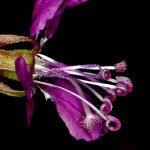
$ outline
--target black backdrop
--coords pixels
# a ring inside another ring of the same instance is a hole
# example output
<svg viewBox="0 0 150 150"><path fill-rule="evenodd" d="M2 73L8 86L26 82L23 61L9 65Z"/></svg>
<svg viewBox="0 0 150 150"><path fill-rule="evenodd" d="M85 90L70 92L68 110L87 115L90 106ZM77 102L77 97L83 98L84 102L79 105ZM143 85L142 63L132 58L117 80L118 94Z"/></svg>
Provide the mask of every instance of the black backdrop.
<svg viewBox="0 0 150 150"><path fill-rule="evenodd" d="M43 53L53 58L68 64L77 64L96 63L104 65L110 65L125 59L128 64L128 70L126 74L133 80L134 88L133 93L126 97L119 98L116 104L114 113L122 121L122 127L120 131L114 133L110 133L95 142L88 143L81 141L77 141L71 136L69 134L67 129L58 116L53 103L50 102L46 103L42 100L40 93L37 97L37 108L32 120L31 125L28 130L25 125L25 99L13 98L0 94L0 131L2 136L6 141L14 139L16 145L21 141L27 145L31 144L47 146L51 148L52 144L56 143L61 146L82 146L86 147L91 146L95 149L96 145L99 149L126 150L131 149L135 150L139 149L144 150L143 143L145 139L144 133L147 132L145 116L146 115L145 108L147 101L146 85L148 76L147 72L148 62L148 55L146 54L148 50L147 44L147 21L146 16L147 12L146 7L143 7L142 4L135 2L101 2L98 0L91 0L91 1L78 7L65 10L62 16L57 32L54 36L48 43L43 51ZM0 34L9 34L28 35L31 22L31 17L34 0L26 1L19 1L15 0L11 1L6 0L1 2L0 7Z"/></svg>

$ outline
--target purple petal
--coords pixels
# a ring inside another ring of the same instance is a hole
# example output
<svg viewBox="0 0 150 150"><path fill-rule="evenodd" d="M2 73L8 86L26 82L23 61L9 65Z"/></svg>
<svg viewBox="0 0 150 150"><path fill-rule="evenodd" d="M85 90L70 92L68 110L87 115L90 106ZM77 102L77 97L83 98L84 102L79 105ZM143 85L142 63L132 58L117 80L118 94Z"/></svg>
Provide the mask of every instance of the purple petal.
<svg viewBox="0 0 150 150"><path fill-rule="evenodd" d="M65 123L71 135L75 137L77 139L83 139L87 141L91 141L100 138L103 127L103 125L104 124L100 123L95 124L90 132L85 128L81 125L83 118L85 114L81 101L77 98L66 92L65 91L47 87L42 85L42 86L39 87L41 88L51 95L52 98L56 105L57 110L59 114L59 115ZM57 80L54 85L58 85L63 87L73 92L76 92L75 88L74 88L70 82L62 80ZM95 116L94 113L93 116Z"/></svg>
<svg viewBox="0 0 150 150"><path fill-rule="evenodd" d="M33 101L27 99L26 102L26 114L27 126L31 125L30 124L33 113L34 106Z"/></svg>
<svg viewBox="0 0 150 150"><path fill-rule="evenodd" d="M18 57L15 61L16 73L18 77L18 78L22 84L25 90L26 94L29 100L30 99L31 101L32 97L32 71L26 63L25 59L22 57Z"/></svg>
<svg viewBox="0 0 150 150"><path fill-rule="evenodd" d="M36 36L40 33L40 31L44 29L46 27L47 23L47 21L53 19L60 5L62 4L63 0L36 0L33 12L33 17L32 15L33 20L31 28L31 32L30 35L31 37Z"/></svg>
<svg viewBox="0 0 150 150"><path fill-rule="evenodd" d="M45 33L45 37L48 39L50 39L56 31L59 23L60 16L63 10L62 8L60 11L59 9L58 13L57 11L54 17L53 18L53 19L47 21L46 29Z"/></svg>
<svg viewBox="0 0 150 150"><path fill-rule="evenodd" d="M25 59L22 57L18 57L15 61L16 73L18 77L18 78L22 84L26 93L27 98L26 105L26 111L27 125L31 124L30 123L31 118L33 113L33 108L34 106L32 98L33 94L32 85L33 85L32 80L32 71L26 63Z"/></svg>
<svg viewBox="0 0 150 150"><path fill-rule="evenodd" d="M67 5L68 8L76 6L89 0L68 0L66 5Z"/></svg>
<svg viewBox="0 0 150 150"><path fill-rule="evenodd" d="M63 11L66 7L72 7L82 3L86 1L88 0L85 0L51 0L36 0L33 13L33 21L32 23L30 35L31 37L38 36L41 30L46 29L45 33L45 37L49 39L49 38L53 37L52 36L56 31L59 21L61 15Z"/></svg>

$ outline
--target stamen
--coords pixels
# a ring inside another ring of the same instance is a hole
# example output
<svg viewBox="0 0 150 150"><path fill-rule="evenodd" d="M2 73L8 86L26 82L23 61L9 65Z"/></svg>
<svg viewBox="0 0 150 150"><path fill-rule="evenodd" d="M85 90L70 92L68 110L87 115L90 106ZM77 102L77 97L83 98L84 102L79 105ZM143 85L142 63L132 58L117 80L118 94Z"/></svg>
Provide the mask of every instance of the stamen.
<svg viewBox="0 0 150 150"><path fill-rule="evenodd" d="M100 69L100 72L98 74L100 79L107 80L109 80L111 76L111 74L109 70L107 69Z"/></svg>
<svg viewBox="0 0 150 150"><path fill-rule="evenodd" d="M97 74L92 73L88 72L80 72L74 71L70 71L66 70L68 71L64 71L72 75L75 75L85 77L89 77L97 79L99 78L99 75ZM117 83L117 80L111 78L106 81L108 81L113 83Z"/></svg>
<svg viewBox="0 0 150 150"><path fill-rule="evenodd" d="M115 70L117 68L114 66L101 66L102 69Z"/></svg>
<svg viewBox="0 0 150 150"><path fill-rule="evenodd" d="M88 132L91 132L93 128L96 124L98 124L102 123L102 121L101 117L92 113L88 105L83 102L82 103L85 113L85 116L82 117L80 122L79 123L80 126L85 128L85 130L86 128ZM73 85L77 91L77 93L85 99L85 96L82 90L78 84L78 83L73 80L70 80L70 81Z"/></svg>
<svg viewBox="0 0 150 150"><path fill-rule="evenodd" d="M92 73L88 72L82 72L86 75L90 75L90 76L98 79L99 77L99 75L97 74Z"/></svg>
<svg viewBox="0 0 150 150"><path fill-rule="evenodd" d="M55 63L59 63L53 59L42 54L38 54L35 56L38 56L43 59L49 61L47 62Z"/></svg>
<svg viewBox="0 0 150 150"><path fill-rule="evenodd" d="M42 60L38 60L41 61L43 65L44 62L44 66L49 67L47 68L52 67L58 68L56 67L60 68L58 67L62 67L66 66L66 65L51 58L41 54L37 54L35 58L36 58L37 61L37 58Z"/></svg>
<svg viewBox="0 0 150 150"><path fill-rule="evenodd" d="M65 70L64 72L68 73L72 75L75 75L84 77L84 74L80 72L75 71Z"/></svg>
<svg viewBox="0 0 150 150"><path fill-rule="evenodd" d="M107 119L105 123L105 124L108 129L112 131L116 131L120 129L121 125L120 121L116 118L110 115L106 117L108 118Z"/></svg>
<svg viewBox="0 0 150 150"><path fill-rule="evenodd" d="M51 70L41 65L37 64L36 63L34 67L35 71L37 70L41 70L45 72L47 72Z"/></svg>
<svg viewBox="0 0 150 150"><path fill-rule="evenodd" d="M79 79L80 81L88 84L95 85L102 87L114 89L117 88L115 87L117 86L108 84L97 82L93 82L85 80Z"/></svg>
<svg viewBox="0 0 150 150"><path fill-rule="evenodd" d="M68 71L64 71L72 75L75 75L85 77L89 77L94 79L98 79L99 77L99 75L97 74L92 73L88 72L80 72L74 71L70 71L66 70ZM106 81L108 81L113 83L117 83L117 80L111 78Z"/></svg>
<svg viewBox="0 0 150 150"><path fill-rule="evenodd" d="M127 94L127 86L124 84L119 83L118 85L117 83L117 86L115 90L117 95L120 96L126 96Z"/></svg>
<svg viewBox="0 0 150 150"><path fill-rule="evenodd" d="M110 101L106 96L103 101L103 103L100 107L100 109L103 113L107 115L108 114L110 113L113 107L111 102Z"/></svg>
<svg viewBox="0 0 150 150"><path fill-rule="evenodd" d="M125 61L122 61L120 62L116 64L115 63L116 72L123 72L127 69L127 65Z"/></svg>
<svg viewBox="0 0 150 150"><path fill-rule="evenodd" d="M99 100L103 101L103 97L96 91L88 85L84 83L77 79L75 80L77 81L84 86L94 94Z"/></svg>
<svg viewBox="0 0 150 150"><path fill-rule="evenodd" d="M114 102L116 100L116 96L115 89L108 89L110 88L106 89L106 92L110 95L108 96L111 102Z"/></svg>
<svg viewBox="0 0 150 150"><path fill-rule="evenodd" d="M75 75L87 78L89 80L97 82L96 81L98 80L94 79L99 77L99 76L91 73L83 72L82 72L78 70L72 71L70 71L66 70L68 71L63 71L72 75Z"/></svg>
<svg viewBox="0 0 150 150"><path fill-rule="evenodd" d="M96 97L102 101L103 101L103 97L97 92L92 88L83 82L78 79L71 77L72 78L78 82L82 84L93 93ZM89 78L90 75L90 77L94 75L95 76L97 77L99 75L97 75L90 73L85 72L86 75L85 76L83 71L83 73L79 71L64 71L69 73L72 72L70 73L75 74ZM51 72L51 70L47 68L48 73L47 71L48 74L50 70ZM56 70L60 70L58 69L60 68L56 69ZM40 69L40 67L37 65L39 68ZM93 77L92 80L94 80ZM57 74L56 76L58 76ZM37 77L36 75L35 77ZM42 66L41 68L42 69ZM45 70L45 67L44 68Z"/></svg>
<svg viewBox="0 0 150 150"><path fill-rule="evenodd" d="M121 76L117 76L116 79L118 83L119 84L123 84L127 86L127 91L130 92L132 91L133 87L132 81L127 77Z"/></svg>
<svg viewBox="0 0 150 150"><path fill-rule="evenodd" d="M74 70L81 69L94 70L100 70L100 66L96 64L88 64L84 65L80 65L72 66L68 66L61 68L64 70Z"/></svg>

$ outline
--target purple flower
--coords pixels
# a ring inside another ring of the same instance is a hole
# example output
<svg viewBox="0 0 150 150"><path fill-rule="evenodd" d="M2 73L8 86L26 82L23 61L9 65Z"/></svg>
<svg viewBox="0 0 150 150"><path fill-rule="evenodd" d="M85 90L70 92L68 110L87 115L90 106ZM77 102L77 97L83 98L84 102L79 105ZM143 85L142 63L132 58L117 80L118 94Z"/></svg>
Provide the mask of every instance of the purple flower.
<svg viewBox="0 0 150 150"><path fill-rule="evenodd" d="M15 60L15 72L23 87L27 98L27 105L26 109L27 123L29 126L33 113L34 108L33 95L36 93L35 88L39 88L45 97L46 101L49 99L55 103L59 116L63 120L71 135L77 139L82 139L88 141L92 141L97 139L101 137L101 135L109 130L112 131L116 131L120 129L121 125L120 121L116 118L110 115L113 108L112 102L114 102L117 98L117 96L125 96L132 91L133 86L131 81L128 77L117 76L116 79L111 77L111 71L120 72L124 72L127 67L125 60L112 66L101 66L97 64L76 65L70 66L63 63L57 61L42 54L38 54L41 48L46 41L51 38L56 31L59 21L61 15L64 9L72 7L87 1L88 0L36 0L33 13L33 20L31 28L30 36L34 37L34 41L28 38L26 40L23 36L23 40L31 42L34 46L33 51L33 55L30 68L27 63L26 52L24 56L20 51L18 56L13 58L12 63L14 68L13 60ZM2 44L13 43L15 39L18 43L22 38L20 40L19 36L10 36L6 38L2 38ZM0 92L2 88L2 93L8 93L8 88L0 83ZM40 41L40 44L38 45L35 39L41 36L42 34L43 36ZM95 90L94 86L102 89L104 91L100 93ZM94 105L94 100L98 100L98 105ZM91 93L96 98L94 99L91 98ZM51 79L50 82L46 80L47 78ZM28 61L30 62L31 54ZM83 91L86 89L88 92ZM9 68L9 65L6 66Z"/></svg>
<svg viewBox="0 0 150 150"><path fill-rule="evenodd" d="M80 4L87 1L88 0L36 0L33 12L32 21L33 19L32 23L30 35L32 37L37 37L40 33L40 32L44 30L44 42L46 39L50 39L56 31L60 18L61 15L65 8L69 8Z"/></svg>
<svg viewBox="0 0 150 150"><path fill-rule="evenodd" d="M80 65L72 66L68 66L53 59L38 53L35 57L35 62L34 71L30 69L26 63L25 59L21 57L17 58L15 62L16 66L16 71L19 78L24 88L29 102L33 106L33 102L32 98L33 94L33 84L43 92L46 100L51 99L55 104L59 115L64 122L68 129L71 135L78 139L83 139L87 141L91 141L100 138L103 133L106 132L106 128L112 131L117 131L121 125L118 119L114 117L109 115L113 107L111 102L112 100L112 96L117 97L117 95L124 96L124 89L127 95L128 91L126 87L123 83L127 84L126 80L122 83L121 77L116 80L111 78L107 80L107 83L104 83L106 79L99 78L99 73L100 69L116 70L111 66L100 66L96 64ZM108 93L110 97L106 94L104 98L91 86L97 86L101 88ZM93 104L94 102L90 97L89 91L92 94L96 97L99 102L99 109ZM31 118L33 110L32 106L32 109L27 109L27 116ZM50 83L44 78L53 78L53 81ZM89 92L88 93L84 93L82 86L84 86ZM97 73L91 73L94 69Z"/></svg>
<svg viewBox="0 0 150 150"><path fill-rule="evenodd" d="M25 92L27 99L26 113L27 119L27 123L29 126L33 113L34 109L34 105L33 96L35 92L35 87L40 89L44 95L46 100L51 99L55 104L59 115L62 119L67 127L71 135L78 139L83 139L87 141L95 140L101 137L101 135L109 130L115 131L119 129L121 125L118 119L110 116L111 111L113 107L112 103L117 96L124 96L129 93L132 89L132 83L130 79L126 77L121 76L117 76L116 79L111 78L111 71L116 70L115 65L111 66L101 66L97 64L92 64L69 66L46 56L38 53L39 50L36 42L26 37L19 36L3 35L0 40L1 44L8 45L6 44L27 41L32 43L33 47L32 51L26 50L16 50L8 52L1 50L0 55L1 61L3 57L7 58L7 63L0 61L1 65L1 69L7 73L1 75L4 75L9 78L18 80L19 79L23 86L24 91L18 91L11 89L5 85L0 83L0 92L12 96L24 96ZM95 90L94 85L100 88L104 91L100 94ZM97 99L99 101L99 105L95 106L93 101ZM91 94L97 98L95 99L91 99ZM88 92L85 93L83 89L86 88ZM47 81L47 78L51 78L50 82ZM12 73L7 74L10 69Z"/></svg>

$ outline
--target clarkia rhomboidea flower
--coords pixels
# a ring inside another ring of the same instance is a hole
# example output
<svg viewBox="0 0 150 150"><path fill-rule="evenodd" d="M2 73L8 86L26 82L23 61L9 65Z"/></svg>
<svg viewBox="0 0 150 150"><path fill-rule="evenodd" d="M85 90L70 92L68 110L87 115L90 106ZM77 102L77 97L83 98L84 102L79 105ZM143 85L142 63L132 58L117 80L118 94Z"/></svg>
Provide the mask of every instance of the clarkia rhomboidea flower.
<svg viewBox="0 0 150 150"><path fill-rule="evenodd" d="M114 79L111 76L111 71L115 71L118 72L118 68L124 71L126 68L126 64L124 61L120 63L116 64L112 66L101 66L96 64L92 64L69 66L57 61L44 55L34 52L34 50L38 46L34 46L33 50L17 50L9 51L1 50L0 53L1 61L3 67L0 68L1 72L6 71L6 72L11 70L15 75L10 73L10 75L0 73L1 75L9 78L13 75L13 79L20 80L22 84L26 94L27 98L27 122L29 126L32 115L34 106L33 99L33 95L38 87L44 95L46 100L51 99L56 105L57 110L60 116L65 123L69 130L70 134L74 136L77 139L83 139L89 141L97 139L104 133L108 130L116 131L121 127L120 121L116 118L110 115L111 111L113 108L112 101L113 103L117 96L124 96L132 91L132 83L130 79L126 77L118 76ZM7 44L12 42L9 42L9 36L13 39L17 38L21 40L22 36L0 35L1 41L8 40ZM100 95L92 86L97 86L105 91ZM6 87L4 93L1 89L1 92L12 96L16 96L7 91ZM8 62L6 63L2 61L2 56L7 56ZM94 106L94 100L99 101L99 106ZM24 37L25 38L32 43L35 44L30 38ZM83 92L83 87L87 89L87 93ZM49 78L54 79L49 82L46 80ZM92 93L96 99L90 98ZM19 95L19 91L17 91L19 96L25 96L23 95ZM9 55L14 56L9 58ZM10 63L12 66L9 68Z"/></svg>
<svg viewBox="0 0 150 150"><path fill-rule="evenodd" d="M102 134L107 132L108 130L112 131L116 131L120 129L121 125L120 121L110 114L113 108L113 102L116 100L117 96L125 96L132 91L132 82L128 77L120 76L112 77L111 72L123 72L128 68L125 61L109 66L101 66L98 64L75 65L69 66L44 55L38 53L41 51L42 47L46 40L50 39L56 30L60 16L64 8L71 7L79 4L87 0L84 0L47 0L36 0L36 1L33 13L33 21L30 35L32 39L27 37L11 35L0 35L0 47L9 44L26 41L30 42L33 46L32 50L14 50L10 51L0 50L0 76L15 80L19 80L22 84L24 91L17 91L12 89L0 82L0 92L12 96L22 96L26 95L27 99L27 123L29 126L34 109L33 95L36 93L36 89L39 88L44 95L46 100L50 100L54 102L59 115L67 127L71 135L77 139L83 139L87 141L92 141L100 138ZM36 41L35 37L38 38L41 31L44 33L39 45ZM101 88L104 92L99 93L97 88ZM99 101L97 106L94 101Z"/></svg>

